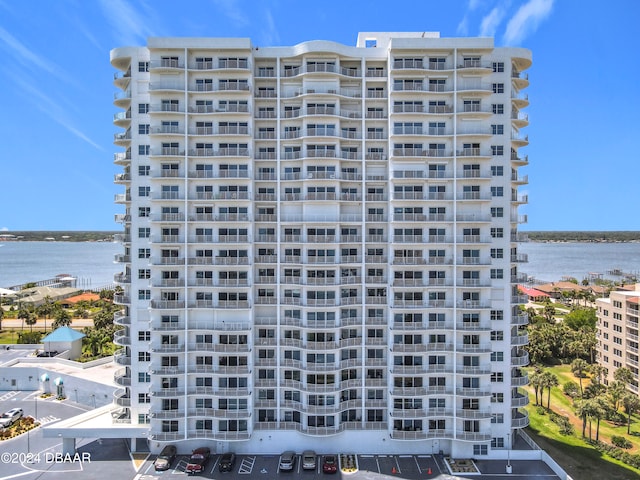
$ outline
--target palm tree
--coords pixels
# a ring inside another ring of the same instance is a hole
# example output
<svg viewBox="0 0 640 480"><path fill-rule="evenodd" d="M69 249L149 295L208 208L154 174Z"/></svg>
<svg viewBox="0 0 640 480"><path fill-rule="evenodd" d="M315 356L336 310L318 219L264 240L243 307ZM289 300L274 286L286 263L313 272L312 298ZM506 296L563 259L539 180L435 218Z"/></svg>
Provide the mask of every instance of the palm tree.
<svg viewBox="0 0 640 480"><path fill-rule="evenodd" d="M547 409L550 410L550 402L551 388L559 386L559 381L557 376L551 372L547 371L542 374L542 382L543 388L548 388L548 396Z"/></svg>
<svg viewBox="0 0 640 480"><path fill-rule="evenodd" d="M591 405L587 399L580 399L575 404L576 411L576 415L582 419L582 437L585 438L586 427L587 423L587 419L590 415L590 411Z"/></svg>
<svg viewBox="0 0 640 480"><path fill-rule="evenodd" d="M627 391L626 386L623 382L616 380L609 385L608 392L609 398L613 411L617 412L621 401Z"/></svg>
<svg viewBox="0 0 640 480"><path fill-rule="evenodd" d="M630 432L631 418L632 414L640 410L640 399L635 393L627 392L623 397L621 401L627 415L627 434L629 435L632 433Z"/></svg>
<svg viewBox="0 0 640 480"><path fill-rule="evenodd" d="M59 309L55 314L55 320L52 328L56 329L62 326L69 326L71 323L71 319L70 315L67 310L63 309Z"/></svg>
<svg viewBox="0 0 640 480"><path fill-rule="evenodd" d="M571 370L574 375L579 378L580 393L583 397L583 389L582 380L585 375L588 368L588 365L586 361L580 358L576 358L571 364Z"/></svg>
<svg viewBox="0 0 640 480"><path fill-rule="evenodd" d="M616 370L613 375L615 380L622 383L626 386L633 382L634 376L630 369L626 367L621 367Z"/></svg>
<svg viewBox="0 0 640 480"><path fill-rule="evenodd" d="M592 375L591 379L592 383L598 383L598 384L602 383L603 377L605 373L606 369L601 365L597 364L594 364L590 365L590 370Z"/></svg>
<svg viewBox="0 0 640 480"><path fill-rule="evenodd" d="M602 417L606 415L608 408L605 400L601 397L597 397L592 400L594 405L593 412L593 417L597 418L596 436L595 441L598 442L599 440L599 433L600 421Z"/></svg>
<svg viewBox="0 0 640 480"><path fill-rule="evenodd" d="M534 372L530 375L529 380L530 385L534 388L535 396L535 401L536 405L541 404L542 402L542 393L544 388L542 382L542 371L537 367ZM540 391L540 403L538 400L538 394Z"/></svg>

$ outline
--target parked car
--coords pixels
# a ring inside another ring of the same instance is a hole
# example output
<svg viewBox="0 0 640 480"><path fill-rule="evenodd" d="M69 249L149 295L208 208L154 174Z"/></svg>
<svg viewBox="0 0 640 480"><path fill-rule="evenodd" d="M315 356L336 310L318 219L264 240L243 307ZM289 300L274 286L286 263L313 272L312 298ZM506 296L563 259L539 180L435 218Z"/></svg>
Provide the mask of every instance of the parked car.
<svg viewBox="0 0 640 480"><path fill-rule="evenodd" d="M156 471L164 471L169 469L174 461L176 457L177 450L174 445L166 445L162 450L154 462L154 466Z"/></svg>
<svg viewBox="0 0 640 480"><path fill-rule="evenodd" d="M295 452L291 451L286 451L281 454L279 465L279 469L282 471L290 471L294 469L295 464L296 460L296 456Z"/></svg>
<svg viewBox="0 0 640 480"><path fill-rule="evenodd" d="M204 470L210 456L210 448L206 447L202 447L194 450L191 455L188 461L185 471L189 474L201 473Z"/></svg>
<svg viewBox="0 0 640 480"><path fill-rule="evenodd" d="M222 455L220 459L219 466L219 472L228 472L232 471L235 461L235 454L231 452L227 452Z"/></svg>
<svg viewBox="0 0 640 480"><path fill-rule="evenodd" d="M14 408L9 410L0 416L0 427L5 428L9 427L19 420L23 415L23 410L20 408Z"/></svg>
<svg viewBox="0 0 640 480"><path fill-rule="evenodd" d="M322 468L324 473L332 474L337 472L337 457L334 455L325 455L323 460L323 464Z"/></svg>
<svg viewBox="0 0 640 480"><path fill-rule="evenodd" d="M316 467L316 453L311 450L305 450L302 455L302 468L305 470L314 470Z"/></svg>

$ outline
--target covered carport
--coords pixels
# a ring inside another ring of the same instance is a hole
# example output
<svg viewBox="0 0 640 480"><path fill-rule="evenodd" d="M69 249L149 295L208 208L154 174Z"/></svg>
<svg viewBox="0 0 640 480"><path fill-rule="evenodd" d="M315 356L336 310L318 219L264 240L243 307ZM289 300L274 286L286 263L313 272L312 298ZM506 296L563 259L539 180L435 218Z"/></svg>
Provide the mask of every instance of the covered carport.
<svg viewBox="0 0 640 480"><path fill-rule="evenodd" d="M43 427L43 437L48 438L59 438L62 442L62 453L72 455L76 453L76 439L83 438L124 438L129 440L132 452L136 452L139 446L143 451L147 449L147 444L138 446L138 440L142 439L146 442L149 430L148 426L114 422L114 415L119 408L111 404L84 413L56 423L50 426Z"/></svg>

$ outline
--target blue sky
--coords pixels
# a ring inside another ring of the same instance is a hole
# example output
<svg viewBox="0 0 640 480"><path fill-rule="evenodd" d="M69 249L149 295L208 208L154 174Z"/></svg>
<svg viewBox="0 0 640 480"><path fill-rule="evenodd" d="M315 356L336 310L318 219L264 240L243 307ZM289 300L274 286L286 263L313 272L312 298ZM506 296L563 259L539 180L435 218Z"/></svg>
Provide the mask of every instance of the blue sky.
<svg viewBox="0 0 640 480"><path fill-rule="evenodd" d="M529 146L521 152L529 155L530 164L520 172L529 176L530 184L520 191L529 195L529 204L520 210L530 219L521 230L640 230L639 150L633 146L640 136L640 70L637 56L640 3L635 0L594 1L546 0L367 0L309 2L298 0L88 0L0 0L0 68L3 153L0 181L0 230L119 230L112 217L124 209L113 203L114 194L123 192L123 186L112 185L113 176L122 169L112 163L113 153L121 150L112 144L113 133L121 131L110 122L117 108L112 105L114 71L109 63L109 51L114 47L145 44L148 36L250 37L256 46L292 45L309 40L326 39L354 46L358 31L439 31L442 37L469 36L494 36L496 45L522 46L533 50L533 65L529 72Z"/></svg>

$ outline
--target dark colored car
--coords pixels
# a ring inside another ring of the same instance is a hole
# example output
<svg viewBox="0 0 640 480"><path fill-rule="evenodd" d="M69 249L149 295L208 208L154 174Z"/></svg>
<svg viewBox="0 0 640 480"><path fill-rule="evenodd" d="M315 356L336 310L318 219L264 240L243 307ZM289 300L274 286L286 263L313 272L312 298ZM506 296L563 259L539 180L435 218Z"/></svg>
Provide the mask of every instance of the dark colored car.
<svg viewBox="0 0 640 480"><path fill-rule="evenodd" d="M201 473L204 470L210 456L210 448L206 447L200 447L202 448L195 449L190 457L187 465L185 471L189 474Z"/></svg>
<svg viewBox="0 0 640 480"><path fill-rule="evenodd" d="M235 454L231 452L227 452L222 455L220 459L219 466L219 472L228 472L232 471L235 463Z"/></svg>
<svg viewBox="0 0 640 480"><path fill-rule="evenodd" d="M337 457L334 455L325 455L323 460L323 464L322 468L324 473L336 473L337 471Z"/></svg>
<svg viewBox="0 0 640 480"><path fill-rule="evenodd" d="M162 450L155 461L154 466L156 471L163 471L168 470L171 466L176 457L177 450L174 445L166 445Z"/></svg>

